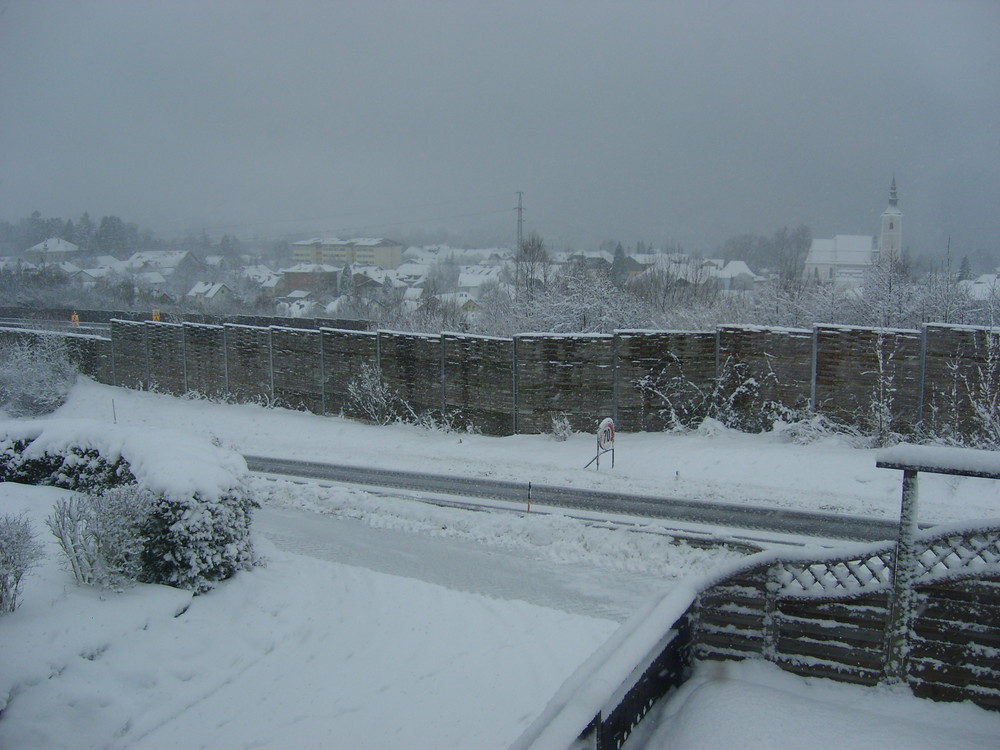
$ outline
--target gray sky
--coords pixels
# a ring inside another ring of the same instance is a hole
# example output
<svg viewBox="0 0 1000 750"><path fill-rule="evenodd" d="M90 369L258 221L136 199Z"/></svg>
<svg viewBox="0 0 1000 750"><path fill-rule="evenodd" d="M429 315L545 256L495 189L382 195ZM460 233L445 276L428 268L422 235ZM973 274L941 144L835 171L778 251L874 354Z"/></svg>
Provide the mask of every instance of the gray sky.
<svg viewBox="0 0 1000 750"><path fill-rule="evenodd" d="M730 236L806 223L816 236L875 233L895 173L904 215L904 243L915 252L941 251L950 235L954 254L1000 247L1000 3L995 0L872 0L865 2L674 0L447 2L200 0L0 0L0 218L14 221L38 209L44 216L116 215L169 237L194 228L246 237L305 231L389 236L443 228L476 242L514 240L516 191L524 191L526 230L539 232L552 246L596 247L604 239L680 244L707 255Z"/></svg>

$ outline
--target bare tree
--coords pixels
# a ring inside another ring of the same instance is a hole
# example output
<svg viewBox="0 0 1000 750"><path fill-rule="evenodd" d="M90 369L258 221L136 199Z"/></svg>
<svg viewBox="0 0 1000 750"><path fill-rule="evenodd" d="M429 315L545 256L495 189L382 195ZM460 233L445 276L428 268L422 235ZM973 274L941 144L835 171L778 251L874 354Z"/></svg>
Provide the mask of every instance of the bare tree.
<svg viewBox="0 0 1000 750"><path fill-rule="evenodd" d="M519 294L523 291L526 299L530 300L547 287L549 279L551 261L543 240L537 233L531 233L518 249L515 261L515 285Z"/></svg>

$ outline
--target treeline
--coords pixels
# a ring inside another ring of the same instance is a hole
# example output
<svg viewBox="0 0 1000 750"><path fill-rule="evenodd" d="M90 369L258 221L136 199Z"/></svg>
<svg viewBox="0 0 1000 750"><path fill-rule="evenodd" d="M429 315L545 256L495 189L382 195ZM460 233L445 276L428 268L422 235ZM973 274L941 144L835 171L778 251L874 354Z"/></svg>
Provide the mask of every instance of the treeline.
<svg viewBox="0 0 1000 750"><path fill-rule="evenodd" d="M79 246L84 253L122 257L138 249L156 249L164 246L147 230L143 230L136 224L127 222L116 216L106 216L95 222L86 212L76 220L57 218L45 218L37 210L30 215L15 222L0 221L0 255L14 256L48 239L59 238Z"/></svg>
<svg viewBox="0 0 1000 750"><path fill-rule="evenodd" d="M234 236L225 234L216 243L204 230L199 233L192 232L182 238L168 241L157 238L152 232L117 216L105 216L95 222L86 211L77 220L58 218L45 218L36 210L30 216L14 222L0 220L0 256L15 256L48 239L59 238L78 246L84 255L108 255L122 260L139 250L186 250L202 255L215 253L234 257L243 251L242 243ZM287 243L276 243L274 252L280 252Z"/></svg>

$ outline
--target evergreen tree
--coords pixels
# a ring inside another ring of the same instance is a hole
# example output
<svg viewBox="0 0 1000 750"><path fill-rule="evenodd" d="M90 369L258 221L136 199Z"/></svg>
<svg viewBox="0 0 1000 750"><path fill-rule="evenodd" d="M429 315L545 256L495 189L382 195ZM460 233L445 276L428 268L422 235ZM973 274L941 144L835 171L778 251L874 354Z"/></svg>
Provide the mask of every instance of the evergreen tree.
<svg viewBox="0 0 1000 750"><path fill-rule="evenodd" d="M959 281L966 281L972 279L972 273L971 264L968 256L966 255L962 257L958 278Z"/></svg>
<svg viewBox="0 0 1000 750"><path fill-rule="evenodd" d="M628 272L625 252L620 242L615 249L610 271L611 279L612 283L617 286L624 284L628 277Z"/></svg>

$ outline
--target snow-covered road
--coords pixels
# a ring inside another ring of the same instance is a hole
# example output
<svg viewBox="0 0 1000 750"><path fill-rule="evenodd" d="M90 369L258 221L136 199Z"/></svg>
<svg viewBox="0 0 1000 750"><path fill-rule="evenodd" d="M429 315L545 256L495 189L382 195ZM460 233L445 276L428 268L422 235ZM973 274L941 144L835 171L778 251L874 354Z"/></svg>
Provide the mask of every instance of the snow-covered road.
<svg viewBox="0 0 1000 750"><path fill-rule="evenodd" d="M603 569L586 563L553 562L510 548L486 545L464 539L443 537L375 527L357 520L333 517L303 510L263 507L255 513L255 528L282 550L436 584L458 591L481 594L500 599L519 600L576 614L623 621L650 597L661 593L672 584L672 579L641 572Z"/></svg>

